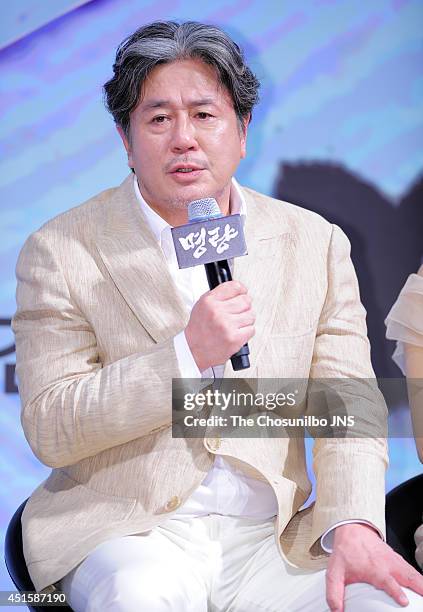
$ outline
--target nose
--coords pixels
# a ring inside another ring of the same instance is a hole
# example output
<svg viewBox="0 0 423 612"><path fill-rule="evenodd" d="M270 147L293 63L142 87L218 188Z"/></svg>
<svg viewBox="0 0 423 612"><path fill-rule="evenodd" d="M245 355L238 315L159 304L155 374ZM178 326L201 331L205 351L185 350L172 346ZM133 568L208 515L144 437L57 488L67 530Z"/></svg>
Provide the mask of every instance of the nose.
<svg viewBox="0 0 423 612"><path fill-rule="evenodd" d="M171 150L175 153L183 153L190 150L198 150L198 144L196 138L196 133L195 128L189 116L178 116L174 121L171 139Z"/></svg>

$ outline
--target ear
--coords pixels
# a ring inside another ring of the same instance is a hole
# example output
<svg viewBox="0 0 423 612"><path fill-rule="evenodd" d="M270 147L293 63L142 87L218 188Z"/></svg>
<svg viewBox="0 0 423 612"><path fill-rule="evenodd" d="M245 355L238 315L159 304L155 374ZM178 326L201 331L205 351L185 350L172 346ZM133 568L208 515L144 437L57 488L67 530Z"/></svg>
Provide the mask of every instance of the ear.
<svg viewBox="0 0 423 612"><path fill-rule="evenodd" d="M246 156L247 147L246 149L247 142L247 138L248 126L250 121L251 115L248 115L243 121L243 125L240 134L241 155L241 159L244 159Z"/></svg>
<svg viewBox="0 0 423 612"><path fill-rule="evenodd" d="M128 156L128 166L132 169L133 167L132 152L130 143L124 131L121 126L117 125L117 130L121 138Z"/></svg>

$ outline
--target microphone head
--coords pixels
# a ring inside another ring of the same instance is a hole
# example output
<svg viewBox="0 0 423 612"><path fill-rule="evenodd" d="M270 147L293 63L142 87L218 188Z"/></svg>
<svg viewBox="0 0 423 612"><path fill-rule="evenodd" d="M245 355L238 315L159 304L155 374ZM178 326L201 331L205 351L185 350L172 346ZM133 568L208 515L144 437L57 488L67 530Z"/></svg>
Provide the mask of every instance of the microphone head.
<svg viewBox="0 0 423 612"><path fill-rule="evenodd" d="M188 204L188 217L189 223L204 221L210 219L219 218L223 216L217 202L214 198L203 198L198 200L193 201Z"/></svg>

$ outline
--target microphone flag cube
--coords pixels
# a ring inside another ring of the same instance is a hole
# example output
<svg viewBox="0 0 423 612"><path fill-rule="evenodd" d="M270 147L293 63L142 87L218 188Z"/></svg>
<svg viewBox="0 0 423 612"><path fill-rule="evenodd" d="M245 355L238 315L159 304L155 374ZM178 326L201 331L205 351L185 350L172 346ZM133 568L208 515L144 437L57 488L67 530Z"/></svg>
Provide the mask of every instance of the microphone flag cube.
<svg viewBox="0 0 423 612"><path fill-rule="evenodd" d="M217 218L194 222L171 228L172 236L179 268L187 268L236 257L248 254L243 231L243 222L239 214L234 214Z"/></svg>

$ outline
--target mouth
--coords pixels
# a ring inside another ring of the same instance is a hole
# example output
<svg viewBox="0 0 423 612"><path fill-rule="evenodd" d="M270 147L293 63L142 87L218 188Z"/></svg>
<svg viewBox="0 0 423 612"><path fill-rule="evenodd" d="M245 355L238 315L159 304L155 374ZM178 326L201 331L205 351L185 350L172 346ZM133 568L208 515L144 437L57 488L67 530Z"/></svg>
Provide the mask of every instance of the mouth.
<svg viewBox="0 0 423 612"><path fill-rule="evenodd" d="M186 168L181 168L176 170L173 172L182 173L188 173L197 171L200 169Z"/></svg>
<svg viewBox="0 0 423 612"><path fill-rule="evenodd" d="M170 173L189 173L197 171L204 169L203 168L193 164L187 163L180 163L175 165L170 169Z"/></svg>
<svg viewBox="0 0 423 612"><path fill-rule="evenodd" d="M204 168L199 167L191 165L181 165L176 166L170 170L169 174L174 178L179 181L189 181L198 178L204 170Z"/></svg>

